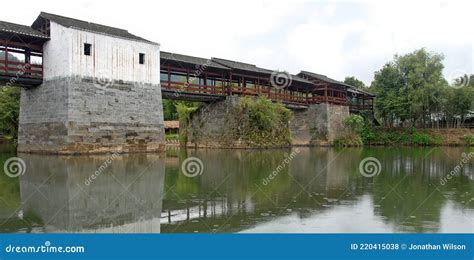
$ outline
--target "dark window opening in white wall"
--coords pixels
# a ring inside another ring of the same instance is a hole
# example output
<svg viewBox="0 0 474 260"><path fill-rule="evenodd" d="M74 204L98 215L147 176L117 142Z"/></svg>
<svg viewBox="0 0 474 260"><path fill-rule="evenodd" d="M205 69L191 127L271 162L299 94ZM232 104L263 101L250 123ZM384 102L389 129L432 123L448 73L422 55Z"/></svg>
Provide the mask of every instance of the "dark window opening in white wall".
<svg viewBox="0 0 474 260"><path fill-rule="evenodd" d="M89 56L91 55L92 44L86 43L84 43L84 55Z"/></svg>
<svg viewBox="0 0 474 260"><path fill-rule="evenodd" d="M139 64L145 64L145 54L143 53L139 53Z"/></svg>

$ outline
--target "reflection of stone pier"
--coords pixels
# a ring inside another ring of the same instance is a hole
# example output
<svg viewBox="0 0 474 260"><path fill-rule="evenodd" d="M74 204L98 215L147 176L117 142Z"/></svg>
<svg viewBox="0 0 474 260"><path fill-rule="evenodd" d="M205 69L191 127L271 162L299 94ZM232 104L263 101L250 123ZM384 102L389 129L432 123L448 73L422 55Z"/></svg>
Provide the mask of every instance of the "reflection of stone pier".
<svg viewBox="0 0 474 260"><path fill-rule="evenodd" d="M113 158L107 155L97 156L83 156L61 157L30 155L22 155L27 165L27 170L20 180L20 187L21 199L25 214L37 216L41 220L44 232L99 232L122 233L160 233L160 215L162 207L162 201L164 177L164 161L159 155L149 154L141 154L119 155ZM89 186L84 182L95 173L96 178L90 181Z"/></svg>

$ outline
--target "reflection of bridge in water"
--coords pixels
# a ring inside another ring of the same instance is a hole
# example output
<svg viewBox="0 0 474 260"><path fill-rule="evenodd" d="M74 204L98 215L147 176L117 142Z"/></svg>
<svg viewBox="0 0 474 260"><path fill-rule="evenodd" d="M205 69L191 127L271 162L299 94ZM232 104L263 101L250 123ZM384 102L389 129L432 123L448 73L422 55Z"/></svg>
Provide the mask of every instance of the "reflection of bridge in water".
<svg viewBox="0 0 474 260"><path fill-rule="evenodd" d="M46 232L104 232L111 233L160 232L160 216L162 205L162 200L164 176L164 164L161 156L149 154L119 156L108 164L105 162L111 158L106 156L74 157L47 157L36 155L21 155L27 163L27 171L20 179L20 188L23 211L25 215L33 215L41 220L39 231ZM85 180L95 173L98 173L95 179L91 179L90 184L86 185ZM98 170L102 167L103 171Z"/></svg>

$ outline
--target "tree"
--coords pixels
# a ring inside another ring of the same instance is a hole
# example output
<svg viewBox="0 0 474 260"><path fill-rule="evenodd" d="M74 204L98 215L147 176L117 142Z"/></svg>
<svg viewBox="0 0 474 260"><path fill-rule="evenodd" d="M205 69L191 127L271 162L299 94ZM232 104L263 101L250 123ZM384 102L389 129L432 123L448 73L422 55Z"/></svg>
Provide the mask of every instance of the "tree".
<svg viewBox="0 0 474 260"><path fill-rule="evenodd" d="M176 108L176 104L174 101L166 99L163 99L163 108L164 120L178 120L178 113Z"/></svg>
<svg viewBox="0 0 474 260"><path fill-rule="evenodd" d="M351 85L359 89L363 89L367 88L364 83L353 76L349 76L345 78L343 82L346 84Z"/></svg>
<svg viewBox="0 0 474 260"><path fill-rule="evenodd" d="M470 113L474 106L474 88L467 86L461 88L451 87L446 89L443 94L443 103L444 113L443 113L445 120L450 127L459 127L463 123L466 118L466 116Z"/></svg>
<svg viewBox="0 0 474 260"><path fill-rule="evenodd" d="M0 135L4 135L8 139L17 139L18 120L19 116L20 98L20 88L4 87L0 87Z"/></svg>
<svg viewBox="0 0 474 260"><path fill-rule="evenodd" d="M442 109L442 103L440 102L443 91L448 85L447 81L443 78L442 71L444 67L442 63L444 56L440 54L428 52L423 48L402 56L395 55L394 60L384 65L383 68L375 73L375 78L372 85L377 95L375 105L377 114L382 118L386 125L399 125L397 124L416 126L414 125L426 126L431 122L433 113L439 113Z"/></svg>

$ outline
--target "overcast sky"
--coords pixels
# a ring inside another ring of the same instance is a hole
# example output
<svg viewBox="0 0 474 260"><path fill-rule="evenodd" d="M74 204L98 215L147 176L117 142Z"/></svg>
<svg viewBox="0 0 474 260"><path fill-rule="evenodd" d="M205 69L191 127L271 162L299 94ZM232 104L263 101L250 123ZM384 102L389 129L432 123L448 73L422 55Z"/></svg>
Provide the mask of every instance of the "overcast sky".
<svg viewBox="0 0 474 260"><path fill-rule="evenodd" d="M206 0L185 1L181 0L156 1L128 0L101 1L79 0L22 0L20 8L2 12L0 19L11 22L31 25L41 10L52 13L125 29L141 37L160 43L162 50L206 58L217 57L251 63L264 68L286 70L292 73L308 70L341 80L346 76L355 76L368 84L372 81L374 73L396 54L404 54L425 46L430 51L444 53L445 76L449 79L462 73L473 73L474 47L474 34L472 30L474 7L473 1L332 1L222 0L218 1Z"/></svg>

